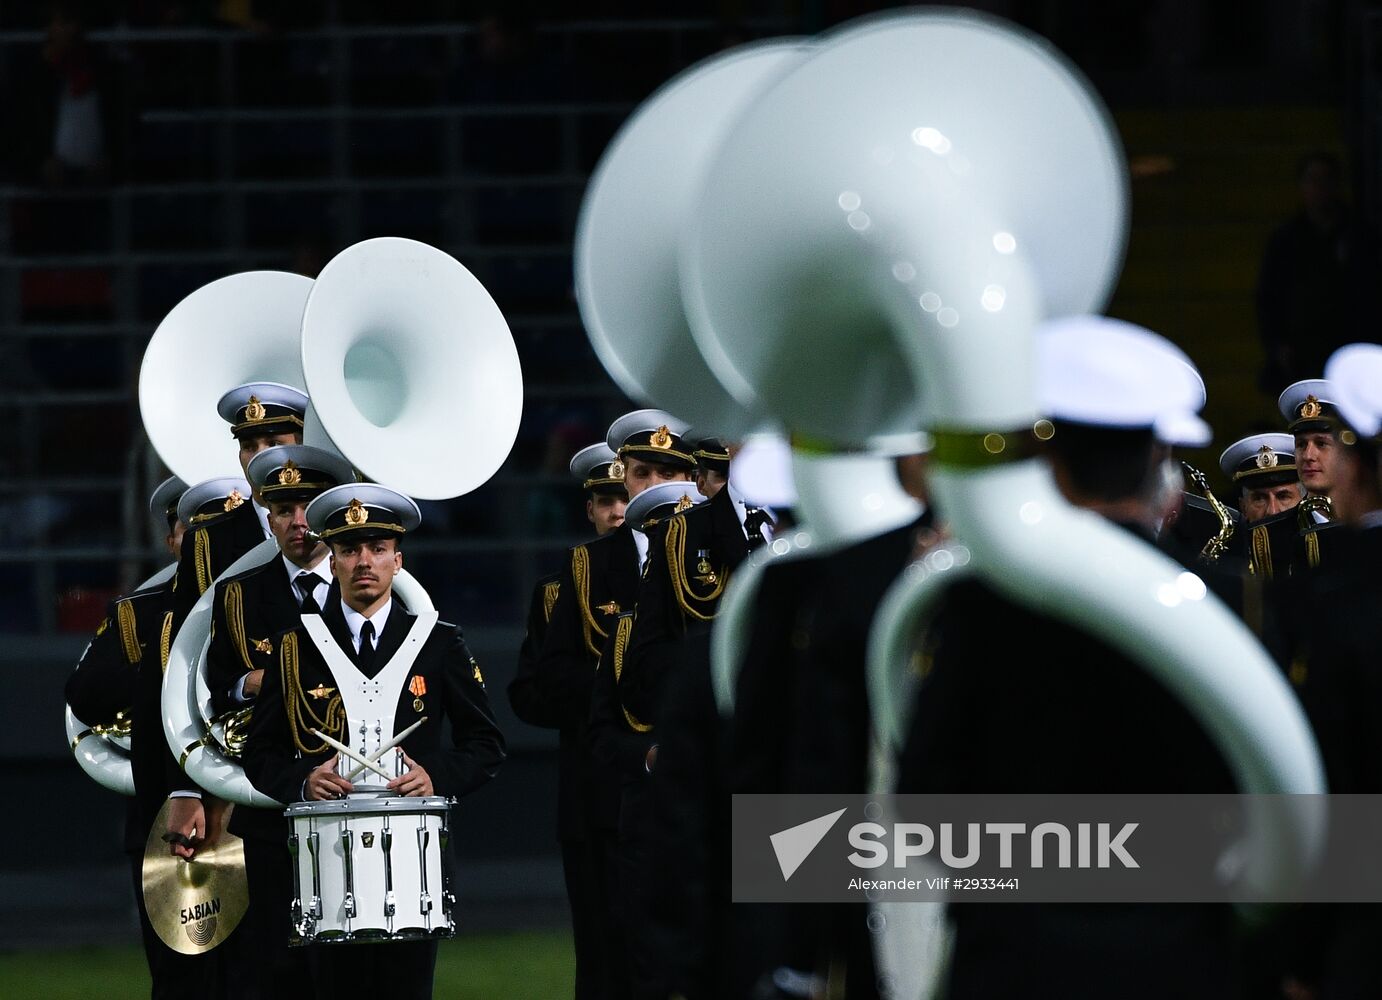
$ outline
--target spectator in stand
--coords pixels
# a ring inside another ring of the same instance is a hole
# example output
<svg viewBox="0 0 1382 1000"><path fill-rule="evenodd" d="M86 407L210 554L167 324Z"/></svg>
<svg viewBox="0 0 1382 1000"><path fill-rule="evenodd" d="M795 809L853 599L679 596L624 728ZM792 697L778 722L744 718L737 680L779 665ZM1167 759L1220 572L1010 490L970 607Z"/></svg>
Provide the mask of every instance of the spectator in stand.
<svg viewBox="0 0 1382 1000"><path fill-rule="evenodd" d="M1342 169L1338 158L1330 152L1312 152L1301 159L1297 172L1302 210L1275 230L1264 252L1256 294L1259 329L1265 356L1259 388L1274 396L1287 385L1303 379L1321 377L1325 360L1342 344L1374 338L1379 314L1375 289L1382 278L1376 236L1344 200Z"/></svg>

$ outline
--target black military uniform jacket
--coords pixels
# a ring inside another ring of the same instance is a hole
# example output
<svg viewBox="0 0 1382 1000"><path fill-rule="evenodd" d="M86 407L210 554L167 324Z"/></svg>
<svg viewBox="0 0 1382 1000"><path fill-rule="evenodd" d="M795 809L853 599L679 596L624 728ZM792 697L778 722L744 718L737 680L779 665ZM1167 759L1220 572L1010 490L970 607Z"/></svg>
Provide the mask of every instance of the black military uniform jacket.
<svg viewBox="0 0 1382 1000"><path fill-rule="evenodd" d="M175 632L188 615L198 599L231 564L267 538L253 501L247 498L237 508L188 529L184 534L175 590L174 611Z"/></svg>
<svg viewBox="0 0 1382 1000"><path fill-rule="evenodd" d="M597 666L606 642L614 632L619 614L632 610L637 599L639 583L639 558L632 527L625 522L613 531L572 549L558 580L558 590L546 637L528 688L526 709L532 718L543 718L560 731L558 817L562 837L585 837L591 828L616 829L619 801L617 780L609 768L592 759L588 729Z"/></svg>
<svg viewBox="0 0 1382 1000"><path fill-rule="evenodd" d="M637 597L637 614L618 687L621 702L634 716L654 726L666 681L681 666L709 663L687 655L696 646L688 646L681 640L699 634L708 634L730 575L749 554L748 542L727 487L722 489L709 501L665 520L659 537L650 547L644 578Z"/></svg>
<svg viewBox="0 0 1382 1000"><path fill-rule="evenodd" d="M511 706L516 716L528 724L545 728L561 728L559 717L542 697L536 678L537 665L546 637L550 621L560 590L561 573L554 573L540 578L536 583L530 599L524 639L521 645L514 679L509 685L507 691Z"/></svg>
<svg viewBox="0 0 1382 1000"><path fill-rule="evenodd" d="M394 717L394 732L400 732L425 715L428 721L401 743L404 751L430 774L436 795L459 797L470 793L494 776L505 757L505 742L494 721L479 668L455 626L438 621L422 647L399 698ZM309 772L336 752L309 733L315 727L346 743L349 726L334 677L302 626L275 637L277 668L267 671L255 709L243 761L246 774L257 789L285 804L299 801ZM376 649L376 670L382 670L404 641L415 619L396 598ZM341 609L338 585L333 582L322 617L344 654L354 659L353 643ZM262 832L280 841L287 834L285 821L278 816L273 832ZM409 686L425 690L419 696ZM450 740L444 738L449 720Z"/></svg>
<svg viewBox="0 0 1382 1000"><path fill-rule="evenodd" d="M925 671L899 769L899 793L1223 793L1235 790L1231 773L1211 741L1184 705L1138 664L1095 637L1013 601L979 581L965 581L947 591L933 625ZM954 998L1028 996L1034 984L1065 998L1225 997L1235 995L1235 927L1227 906L1101 906L1032 904L1021 906L956 905L949 910L956 932L948 995Z"/></svg>
<svg viewBox="0 0 1382 1000"><path fill-rule="evenodd" d="M243 706L234 701L231 693L243 675L253 670L274 668L277 664L274 636L299 625L299 606L281 557L277 555L270 562L217 584L213 608L212 634L207 656L207 675L214 711L218 714Z"/></svg>
<svg viewBox="0 0 1382 1000"><path fill-rule="evenodd" d="M169 790L168 776L176 767L163 734L161 704L162 681L172 637L172 581L164 585L150 588L116 601L66 685L66 699L75 714L89 725L113 721L117 713L126 712L131 720L131 766L136 792L126 812L125 850L142 854L151 825Z"/></svg>

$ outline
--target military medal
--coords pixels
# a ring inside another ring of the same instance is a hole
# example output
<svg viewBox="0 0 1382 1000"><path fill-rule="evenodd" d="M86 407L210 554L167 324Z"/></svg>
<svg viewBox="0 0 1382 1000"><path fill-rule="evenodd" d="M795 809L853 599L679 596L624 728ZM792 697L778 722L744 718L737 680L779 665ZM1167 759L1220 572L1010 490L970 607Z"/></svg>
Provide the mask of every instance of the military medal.
<svg viewBox="0 0 1382 1000"><path fill-rule="evenodd" d="M409 682L408 689L415 697L411 705L415 711L421 713L424 709L424 704L421 697L426 693L426 686L425 679L420 675L414 675Z"/></svg>
<svg viewBox="0 0 1382 1000"><path fill-rule="evenodd" d="M704 585L713 586L717 581L717 576L708 558L709 549L699 549L697 554L698 560L696 568L699 575L695 578Z"/></svg>

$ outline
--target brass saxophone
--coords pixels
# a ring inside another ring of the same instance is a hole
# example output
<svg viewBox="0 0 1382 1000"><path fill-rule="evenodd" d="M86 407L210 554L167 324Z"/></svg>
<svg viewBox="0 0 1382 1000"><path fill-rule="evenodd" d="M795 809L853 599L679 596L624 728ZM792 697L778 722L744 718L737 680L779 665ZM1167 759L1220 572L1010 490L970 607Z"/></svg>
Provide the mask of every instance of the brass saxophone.
<svg viewBox="0 0 1382 1000"><path fill-rule="evenodd" d="M1316 523L1312 515L1317 512L1323 513L1328 521L1333 521L1332 502L1329 497L1317 495L1307 495L1296 507L1298 519L1298 527L1303 532L1316 527Z"/></svg>
<svg viewBox="0 0 1382 1000"><path fill-rule="evenodd" d="M1220 522L1220 529L1204 546L1199 554L1199 559L1207 563L1215 563L1227 549L1228 544L1235 531L1232 516L1227 507L1217 498L1209 487L1205 475L1199 470L1182 460L1182 466L1213 509Z"/></svg>

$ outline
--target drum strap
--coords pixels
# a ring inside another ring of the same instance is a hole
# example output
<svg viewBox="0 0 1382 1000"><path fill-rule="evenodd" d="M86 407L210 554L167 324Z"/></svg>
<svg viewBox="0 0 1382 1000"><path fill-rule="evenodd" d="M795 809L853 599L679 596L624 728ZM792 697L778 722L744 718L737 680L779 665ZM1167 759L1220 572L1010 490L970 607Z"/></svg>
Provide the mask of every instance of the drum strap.
<svg viewBox="0 0 1382 1000"><path fill-rule="evenodd" d="M334 678L345 709L347 720L358 724L362 720L380 719L392 729L398 702L409 674L439 616L435 610L419 612L403 644L383 668L372 678L366 677L338 644L320 615L303 615L301 621Z"/></svg>

